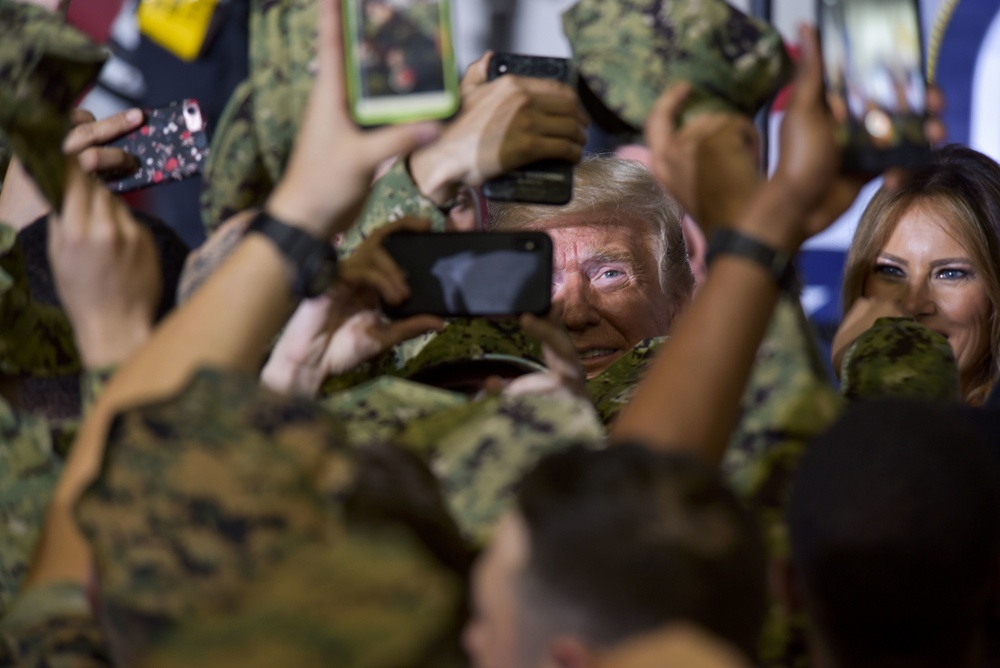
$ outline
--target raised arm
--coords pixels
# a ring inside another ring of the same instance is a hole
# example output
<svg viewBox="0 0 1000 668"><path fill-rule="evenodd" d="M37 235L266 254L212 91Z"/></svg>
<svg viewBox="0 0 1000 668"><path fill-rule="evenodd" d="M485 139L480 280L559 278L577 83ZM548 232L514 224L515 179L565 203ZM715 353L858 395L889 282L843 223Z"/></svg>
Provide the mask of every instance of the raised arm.
<svg viewBox="0 0 1000 668"><path fill-rule="evenodd" d="M805 239L828 226L854 200L861 182L839 176L839 150L834 139L834 126L825 105L822 66L814 30L802 29L803 50L793 93L781 130L781 157L772 181L749 189L747 171L738 164L754 158L746 149L746 119L717 117L697 118L678 135L671 130L684 90L665 93L649 122L646 133L657 160L656 173L678 199L711 226L725 226L782 254L793 255ZM710 267L706 281L675 327L655 364L617 420L612 435L615 440L635 439L660 448L688 449L715 463L720 462L738 415L740 400L758 349L779 296L779 285L770 271L757 261L729 253L719 255ZM693 133L712 122L714 131L701 134L699 142L721 144L723 151L685 149L679 160L677 146L685 148L686 133ZM726 138L737 148L743 137L743 150L724 151Z"/></svg>
<svg viewBox="0 0 1000 668"><path fill-rule="evenodd" d="M167 396L179 390L198 367L208 366L255 371L266 347L287 318L294 304L290 287L294 271L277 248L260 234L248 234L222 265L189 300L158 327L147 344L127 362L109 384L85 422L74 445L48 517L41 550L37 554L29 580L34 584L59 580L85 581L89 564L85 542L72 524L71 509L76 498L98 471L109 421L122 407ZM388 157L410 151L437 136L437 125L400 126L364 133L351 123L346 109L339 33L339 1L321 0L319 16L319 65L303 125L284 176L265 206L273 217L325 241L351 224L366 194L376 165ZM120 219L130 215L122 204L74 166L70 171L61 225L84 225L93 218Z"/></svg>

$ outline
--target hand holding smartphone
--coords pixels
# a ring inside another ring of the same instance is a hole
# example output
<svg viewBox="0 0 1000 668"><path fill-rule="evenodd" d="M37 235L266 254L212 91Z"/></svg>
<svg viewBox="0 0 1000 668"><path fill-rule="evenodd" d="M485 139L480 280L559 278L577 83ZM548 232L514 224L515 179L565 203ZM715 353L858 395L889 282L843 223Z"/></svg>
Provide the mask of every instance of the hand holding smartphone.
<svg viewBox="0 0 1000 668"><path fill-rule="evenodd" d="M500 201L511 201L560 205L568 203L572 199L573 164L560 160L542 160L487 181L483 186L483 193L489 199ZM568 59L500 53L493 56L489 64L488 80L492 81L501 76L511 75L555 79L572 87L575 83L575 73Z"/></svg>
<svg viewBox="0 0 1000 668"><path fill-rule="evenodd" d="M834 116L841 124L840 141L844 148L843 169L848 172L875 174L895 166L919 166L930 158L930 146L923 132L927 111L926 101L925 60L917 0L818 0L818 12L829 103Z"/></svg>
<svg viewBox="0 0 1000 668"><path fill-rule="evenodd" d="M138 165L136 171L123 175L115 175L105 182L107 187L114 192L123 193L163 183L182 180L200 173L208 152L209 142L204 121L199 104L191 98L161 108L144 111L145 123L134 131L106 145L120 148L133 157Z"/></svg>
<svg viewBox="0 0 1000 668"><path fill-rule="evenodd" d="M437 315L446 317L507 316L529 313L543 315L549 311L551 303L552 267L552 242L545 232L486 232L420 233L398 232L386 238L383 245L405 275L411 294L407 301L395 307L383 305L384 312L391 318L398 319L421 314Z"/></svg>
<svg viewBox="0 0 1000 668"><path fill-rule="evenodd" d="M460 100L458 75L451 35L450 0L343 0L344 41L350 111L353 118L359 125L368 126L447 118L458 110Z"/></svg>

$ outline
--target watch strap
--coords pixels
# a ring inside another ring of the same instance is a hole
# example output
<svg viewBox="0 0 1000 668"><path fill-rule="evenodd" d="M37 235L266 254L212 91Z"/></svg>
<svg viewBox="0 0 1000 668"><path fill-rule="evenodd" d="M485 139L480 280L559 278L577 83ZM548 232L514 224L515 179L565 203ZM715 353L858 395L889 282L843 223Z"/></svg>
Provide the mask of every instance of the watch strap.
<svg viewBox="0 0 1000 668"><path fill-rule="evenodd" d="M274 244L290 263L293 269L291 290L294 296L308 298L315 297L325 292L336 276L337 253L329 242L317 238L299 228L279 220L265 211L261 211L252 220L247 231L261 234L266 237Z"/></svg>
<svg viewBox="0 0 1000 668"><path fill-rule="evenodd" d="M776 249L753 237L732 229L719 229L712 237L707 254L707 260L709 264L719 255L732 255L750 260L765 268L782 290L793 290L797 282L793 254Z"/></svg>

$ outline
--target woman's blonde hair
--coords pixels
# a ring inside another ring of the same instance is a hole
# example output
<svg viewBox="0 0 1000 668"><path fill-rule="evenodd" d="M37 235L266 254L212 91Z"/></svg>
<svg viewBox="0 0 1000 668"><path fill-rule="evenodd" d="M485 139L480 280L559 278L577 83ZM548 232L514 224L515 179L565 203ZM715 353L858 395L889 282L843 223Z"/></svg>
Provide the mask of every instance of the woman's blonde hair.
<svg viewBox="0 0 1000 668"><path fill-rule="evenodd" d="M932 163L915 173L899 191L889 192L883 187L876 194L862 215L846 259L842 292L842 308L845 315L862 294L878 255L885 246L899 221L916 204L937 208L952 223L984 284L992 307L990 339L990 351L966 396L966 401L980 403L1000 376L1000 320L995 315L1000 302L1000 165L985 155L967 147L955 144L936 151Z"/></svg>

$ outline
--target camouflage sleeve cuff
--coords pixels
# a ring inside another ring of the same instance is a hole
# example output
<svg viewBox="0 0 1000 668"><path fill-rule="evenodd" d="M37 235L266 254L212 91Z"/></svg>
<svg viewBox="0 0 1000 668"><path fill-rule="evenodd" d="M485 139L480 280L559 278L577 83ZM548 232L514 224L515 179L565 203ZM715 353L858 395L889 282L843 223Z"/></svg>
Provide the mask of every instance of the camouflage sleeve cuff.
<svg viewBox="0 0 1000 668"><path fill-rule="evenodd" d="M359 217L354 226L343 235L339 248L343 255L349 255L374 231L384 226L406 217L426 219L432 222L432 231L444 231L446 224L446 218L436 204L422 195L408 172L405 159L399 159L374 185Z"/></svg>
<svg viewBox="0 0 1000 668"><path fill-rule="evenodd" d="M17 242L17 233L13 228L0 222L0 374L49 376L73 373L80 369L80 360L76 349L71 325L65 313L59 308L35 302L30 295L24 257Z"/></svg>
<svg viewBox="0 0 1000 668"><path fill-rule="evenodd" d="M85 416L94 405L99 395L113 375L118 369L118 365L109 366L97 369L87 369L81 376L81 404L82 412Z"/></svg>
<svg viewBox="0 0 1000 668"><path fill-rule="evenodd" d="M35 666L65 666L74 668L111 666L99 626L92 614L82 587L74 584L56 583L29 590L22 595L0 623L0 665Z"/></svg>

